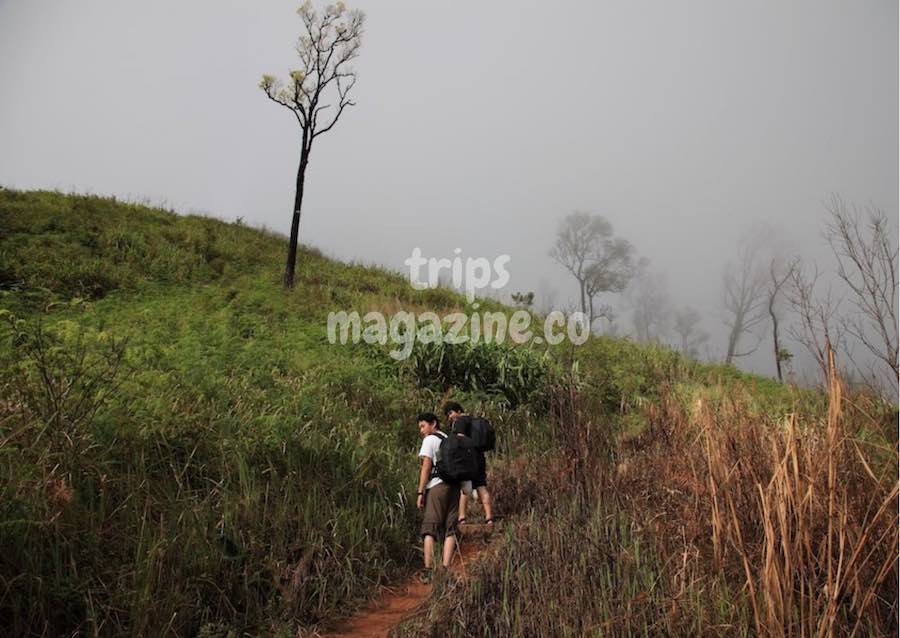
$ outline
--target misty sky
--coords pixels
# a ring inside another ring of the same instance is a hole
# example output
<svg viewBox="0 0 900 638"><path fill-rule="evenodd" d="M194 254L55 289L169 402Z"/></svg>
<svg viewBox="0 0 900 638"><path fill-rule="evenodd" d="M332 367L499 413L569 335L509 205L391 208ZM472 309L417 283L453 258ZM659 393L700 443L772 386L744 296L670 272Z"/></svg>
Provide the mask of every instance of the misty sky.
<svg viewBox="0 0 900 638"><path fill-rule="evenodd" d="M300 238L334 256L400 268L416 245L428 256L451 257L456 246L467 256L511 255L509 291L560 288L559 301L574 297L575 287L547 255L559 218L576 209L604 214L667 279L676 304L693 304L706 315L714 353L724 351L724 335L717 313L722 267L748 225L768 221L803 255L822 258L823 200L832 192L881 207L896 219L898 207L898 4L895 0L767 2L679 1L553 2L348 2L368 14L353 108L313 147ZM267 100L257 85L262 72L283 75L296 65L297 1L244 1L0 0L0 184L17 188L52 188L131 197L288 231L298 153L298 126L289 113ZM749 365L767 373L773 365L763 356Z"/></svg>

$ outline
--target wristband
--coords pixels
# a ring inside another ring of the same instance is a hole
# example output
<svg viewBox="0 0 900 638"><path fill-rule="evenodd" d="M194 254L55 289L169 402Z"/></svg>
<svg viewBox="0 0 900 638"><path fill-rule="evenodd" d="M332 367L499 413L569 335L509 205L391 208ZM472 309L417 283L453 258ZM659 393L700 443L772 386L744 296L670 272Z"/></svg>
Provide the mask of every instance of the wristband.
<svg viewBox="0 0 900 638"><path fill-rule="evenodd" d="M419 491L417 492L417 496L423 496L425 492Z"/></svg>

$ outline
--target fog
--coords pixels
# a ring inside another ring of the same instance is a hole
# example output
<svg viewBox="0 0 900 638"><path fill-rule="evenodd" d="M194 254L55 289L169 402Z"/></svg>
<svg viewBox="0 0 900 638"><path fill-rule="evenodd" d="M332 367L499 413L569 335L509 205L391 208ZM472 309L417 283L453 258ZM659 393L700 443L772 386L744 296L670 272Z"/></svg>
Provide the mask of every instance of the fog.
<svg viewBox="0 0 900 638"><path fill-rule="evenodd" d="M675 305L692 305L703 313L711 358L724 355L725 331L720 320L721 272L743 234L766 223L797 253L831 268L822 234L829 194L884 209L896 224L898 207L898 2L619 1L615 2L349 2L367 14L353 107L312 148L300 239L338 258L386 265L399 271L415 246L431 257L511 255L509 292L530 290L545 298L554 290L558 307L575 302L575 281L548 256L559 220L575 209L604 215L665 280ZM283 76L296 65L294 47L301 26L294 2L50 0L6 0L0 3L0 184L19 189L48 188L140 199L288 232L297 165L299 127L291 115L268 100L257 85L262 72ZM772 357L763 349L740 366L773 375ZM620 305L619 332L630 331L627 305Z"/></svg>

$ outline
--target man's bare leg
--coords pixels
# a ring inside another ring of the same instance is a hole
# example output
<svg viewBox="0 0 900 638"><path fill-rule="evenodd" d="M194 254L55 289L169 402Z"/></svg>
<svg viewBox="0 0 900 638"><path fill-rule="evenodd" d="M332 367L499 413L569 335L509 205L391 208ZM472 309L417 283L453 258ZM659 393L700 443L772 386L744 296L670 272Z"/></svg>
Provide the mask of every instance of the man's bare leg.
<svg viewBox="0 0 900 638"><path fill-rule="evenodd" d="M482 503L486 521L493 519L492 508L492 501L491 496L485 485L478 488L478 496Z"/></svg>
<svg viewBox="0 0 900 638"><path fill-rule="evenodd" d="M446 537L443 544L442 561L442 565L445 567L449 567L451 563L456 546L456 537L452 535Z"/></svg>
<svg viewBox="0 0 900 638"><path fill-rule="evenodd" d="M435 539L430 535L425 535L423 544L424 556L424 565L425 569L433 569L433 561L434 545Z"/></svg>

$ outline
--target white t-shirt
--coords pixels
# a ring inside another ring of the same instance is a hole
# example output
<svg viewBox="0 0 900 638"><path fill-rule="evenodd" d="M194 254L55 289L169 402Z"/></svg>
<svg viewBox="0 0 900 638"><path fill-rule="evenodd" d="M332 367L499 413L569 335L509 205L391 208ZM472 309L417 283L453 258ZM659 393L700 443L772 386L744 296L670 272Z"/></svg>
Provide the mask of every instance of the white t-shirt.
<svg viewBox="0 0 900 638"><path fill-rule="evenodd" d="M418 456L424 458L430 458L432 462L432 467L434 467L438 450L443 439L440 435L433 434L426 436L423 440ZM443 482L439 477L435 476L427 482L425 489L429 489Z"/></svg>

